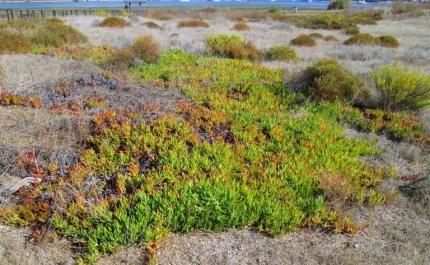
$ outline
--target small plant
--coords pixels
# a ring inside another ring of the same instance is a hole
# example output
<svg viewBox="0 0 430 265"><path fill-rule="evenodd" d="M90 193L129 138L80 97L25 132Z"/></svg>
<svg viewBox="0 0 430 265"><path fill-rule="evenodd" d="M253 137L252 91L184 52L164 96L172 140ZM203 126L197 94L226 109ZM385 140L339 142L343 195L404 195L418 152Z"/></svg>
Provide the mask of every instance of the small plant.
<svg viewBox="0 0 430 265"><path fill-rule="evenodd" d="M345 31L345 34L350 35L356 35L360 33L360 31L358 27L356 26L352 26L348 27Z"/></svg>
<svg viewBox="0 0 430 265"><path fill-rule="evenodd" d="M382 66L378 68L369 75L375 84L379 98L378 103L378 107L384 110L419 110L429 106L430 104L430 75L425 75L415 71L412 71L410 67L403 66L397 63L393 63L393 64Z"/></svg>
<svg viewBox="0 0 430 265"><path fill-rule="evenodd" d="M150 21L143 23L143 25L151 29L158 29L163 30L163 27L162 27L156 23L151 21Z"/></svg>
<svg viewBox="0 0 430 265"><path fill-rule="evenodd" d="M337 0L333 1L329 4L327 9L330 10L338 10L345 9L349 7L349 1L347 0Z"/></svg>
<svg viewBox="0 0 430 265"><path fill-rule="evenodd" d="M394 37L390 35L385 35L377 37L379 45L385 47L397 48L400 45L397 39Z"/></svg>
<svg viewBox="0 0 430 265"><path fill-rule="evenodd" d="M107 54L106 59L104 62L103 67L105 70L119 72L128 70L131 65L132 65L133 59L133 52L128 49L119 49L117 50L116 50L111 53Z"/></svg>
<svg viewBox="0 0 430 265"><path fill-rule="evenodd" d="M248 41L246 42L242 36L238 34L214 34L209 36L205 39L205 43L207 47L210 54L213 55L230 58L237 59L248 59L253 60L260 59L262 55L260 51L256 49L252 42Z"/></svg>
<svg viewBox="0 0 430 265"><path fill-rule="evenodd" d="M129 23L124 19L119 17L111 16L113 17L108 17L103 20L99 25L101 27L106 27L119 28L123 28L129 25Z"/></svg>
<svg viewBox="0 0 430 265"><path fill-rule="evenodd" d="M299 36L291 40L290 44L292 45L299 46L312 47L316 46L316 41L310 36L306 34L300 34Z"/></svg>
<svg viewBox="0 0 430 265"><path fill-rule="evenodd" d="M159 45L154 39L151 35L146 35L144 36L138 37L133 40L133 44L131 48L131 50L137 57L146 62L151 63L158 61L160 57L160 50Z"/></svg>
<svg viewBox="0 0 430 265"><path fill-rule="evenodd" d="M196 19L190 19L186 20L182 20L178 23L177 27L179 28L188 27L193 27L191 28L200 27L206 28L210 27L208 23L202 20Z"/></svg>
<svg viewBox="0 0 430 265"><path fill-rule="evenodd" d="M346 40L344 42L345 45L374 45L378 44L378 42L371 34L365 33L360 33L355 35L354 35L349 38Z"/></svg>
<svg viewBox="0 0 430 265"><path fill-rule="evenodd" d="M60 23L55 20L49 20L44 23L42 27L34 36L35 40L42 42L36 44L43 44L44 41L48 44L55 44L55 43L59 44L58 37L63 42L69 44L79 44L87 42L88 38L82 33L71 26Z"/></svg>
<svg viewBox="0 0 430 265"><path fill-rule="evenodd" d="M337 42L338 40L335 36L331 35L328 35L323 38L325 41L333 42Z"/></svg>
<svg viewBox="0 0 430 265"><path fill-rule="evenodd" d="M311 66L305 69L301 79L305 81L299 85L298 90L306 97L311 97L317 101L328 101L332 102L336 100L349 103L350 102L359 99L367 99L369 96L369 92L365 85L363 80L343 68L336 59L330 58L325 58L316 62Z"/></svg>
<svg viewBox="0 0 430 265"><path fill-rule="evenodd" d="M324 37L323 34L316 32L312 32L314 33L310 33L309 36L313 38L322 39Z"/></svg>
<svg viewBox="0 0 430 265"><path fill-rule="evenodd" d="M247 23L245 22L237 22L233 27L234 30L245 31L247 31L251 29Z"/></svg>
<svg viewBox="0 0 430 265"><path fill-rule="evenodd" d="M291 61L297 62L301 60L300 59L295 49L289 46L272 46L268 51L266 55L269 60Z"/></svg>

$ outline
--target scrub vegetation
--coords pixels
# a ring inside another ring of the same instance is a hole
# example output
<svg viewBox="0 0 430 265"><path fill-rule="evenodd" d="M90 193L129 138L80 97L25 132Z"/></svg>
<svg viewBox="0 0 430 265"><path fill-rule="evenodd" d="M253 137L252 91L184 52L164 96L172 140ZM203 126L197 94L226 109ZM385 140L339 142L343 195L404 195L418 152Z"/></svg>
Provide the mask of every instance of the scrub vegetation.
<svg viewBox="0 0 430 265"><path fill-rule="evenodd" d="M95 17L39 20L2 22L0 26L0 57L0 122L5 125L0 135L0 177L0 221L4 226L28 228L30 242L36 244L67 239L76 249L73 263L94 264L127 248L141 246L136 264L155 264L164 242L175 235L197 232L220 233L249 230L270 237L281 238L304 230L333 236L354 235L371 228L371 221L352 211L366 212L391 206L402 197L406 206L399 211L417 209L414 215L424 221L429 215L426 192L416 193L415 184L428 191L430 139L429 131L430 79L428 68L419 69L409 61L424 65L429 61L401 49L412 45L391 35L378 33L378 23L395 23L380 17L388 14L379 10L323 12L296 15L277 8L258 11L204 9L190 14L173 10L149 10L144 17L107 17L98 25ZM49 76L42 81L42 74L16 77L19 72L12 62L20 58L58 60L63 73L40 66L40 72ZM390 152L375 139L391 143L384 146L409 146L398 150L395 157L407 157L415 167L393 165L383 156ZM419 250L413 260L418 263L430 260L429 244L417 237L409 243ZM328 256L315 254L317 263L346 263L346 258L323 259ZM374 263L386 263L393 252L385 248ZM379 61L370 55L371 49L393 56ZM268 37L271 30L283 33L274 40ZM364 72L350 66L369 63ZM106 41L96 34L102 24ZM198 38L181 37L194 31ZM422 220L424 237L430 233ZM409 248L397 260L412 254ZM365 32L352 35L352 28ZM46 121L34 129L37 120ZM403 240L392 238L393 245Z"/></svg>

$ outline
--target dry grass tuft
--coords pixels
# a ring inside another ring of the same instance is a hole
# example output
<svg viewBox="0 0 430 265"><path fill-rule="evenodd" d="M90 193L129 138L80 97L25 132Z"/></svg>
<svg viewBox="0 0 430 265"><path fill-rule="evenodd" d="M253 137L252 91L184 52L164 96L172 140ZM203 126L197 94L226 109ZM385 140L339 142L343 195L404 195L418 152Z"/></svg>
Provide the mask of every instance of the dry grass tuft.
<svg viewBox="0 0 430 265"><path fill-rule="evenodd" d="M247 23L242 21L238 22L233 26L234 31L235 30L242 31L247 31L251 29Z"/></svg>
<svg viewBox="0 0 430 265"><path fill-rule="evenodd" d="M179 21L178 25L176 26L179 28L189 27L190 28L194 28L198 27L209 28L210 26L208 23L202 20L196 19L189 19L187 20L183 20Z"/></svg>
<svg viewBox="0 0 430 265"><path fill-rule="evenodd" d="M104 27L119 28L124 28L130 24L124 19L119 17L106 17L99 25L100 27Z"/></svg>
<svg viewBox="0 0 430 265"><path fill-rule="evenodd" d="M300 34L299 36L291 40L290 43L291 45L298 46L312 47L316 46L316 41L310 36L306 34Z"/></svg>
<svg viewBox="0 0 430 265"><path fill-rule="evenodd" d="M153 29L158 29L163 30L163 27L162 27L156 23L151 21L149 21L142 24L148 28Z"/></svg>
<svg viewBox="0 0 430 265"><path fill-rule="evenodd" d="M161 53L159 46L159 44L154 40L153 36L149 35L146 35L135 38L133 41L133 44L131 48L131 51L140 59L146 62L152 63L158 61L160 57Z"/></svg>

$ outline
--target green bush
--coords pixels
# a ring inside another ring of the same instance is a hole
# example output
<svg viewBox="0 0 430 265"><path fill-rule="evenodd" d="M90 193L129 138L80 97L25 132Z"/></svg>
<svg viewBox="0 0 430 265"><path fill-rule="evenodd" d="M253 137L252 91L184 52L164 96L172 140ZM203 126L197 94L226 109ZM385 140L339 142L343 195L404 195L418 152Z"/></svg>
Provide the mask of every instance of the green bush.
<svg viewBox="0 0 430 265"><path fill-rule="evenodd" d="M42 28L43 30L48 31L57 36L65 43L72 44L77 44L84 43L88 41L88 38L82 33L76 29L71 26L63 24L55 23L46 23Z"/></svg>
<svg viewBox="0 0 430 265"><path fill-rule="evenodd" d="M297 53L293 47L287 46L282 45L280 46L272 46L268 51L266 55L266 57L270 60L290 61L298 62L300 59Z"/></svg>
<svg viewBox="0 0 430 265"><path fill-rule="evenodd" d="M0 29L0 53L2 54L7 53L5 54L14 53L26 53L30 51L32 45L30 41L24 34L20 33L11 32L8 30L4 29Z"/></svg>
<svg viewBox="0 0 430 265"><path fill-rule="evenodd" d="M207 28L211 26L206 22L202 20L196 19L189 19L187 20L183 20L179 22L177 26L178 28L187 27L202 27Z"/></svg>
<svg viewBox="0 0 430 265"><path fill-rule="evenodd" d="M127 71L132 64L134 55L130 49L121 49L117 50L113 50L115 51L106 55L106 59L103 65L101 65L104 69L112 72L116 72Z"/></svg>
<svg viewBox="0 0 430 265"><path fill-rule="evenodd" d="M233 27L234 30L245 31L249 30L251 29L247 23L245 22L237 22Z"/></svg>
<svg viewBox="0 0 430 265"><path fill-rule="evenodd" d="M386 47L390 47L394 48L399 47L400 44L399 44L398 40L394 37L390 35L385 35L377 37L379 44L380 45Z"/></svg>
<svg viewBox="0 0 430 265"><path fill-rule="evenodd" d="M379 97L378 102L378 107L384 110L417 110L430 106L430 74L425 75L415 71L412 71L410 67L403 66L397 63L393 63L393 64L382 66L376 69L374 72L370 73L371 78L375 84Z"/></svg>
<svg viewBox="0 0 430 265"><path fill-rule="evenodd" d="M209 36L205 39L205 43L207 47L209 54L224 57L236 59L245 59L256 60L261 58L262 56L261 52L256 48L252 42L244 40L243 36L236 34L214 34Z"/></svg>
<svg viewBox="0 0 430 265"><path fill-rule="evenodd" d="M349 38L346 40L344 42L345 45L373 45L378 44L378 40L374 38L371 34L365 33L361 33L354 35Z"/></svg>
<svg viewBox="0 0 430 265"><path fill-rule="evenodd" d="M345 34L350 35L356 35L360 33L360 31L358 27L356 26L352 26L348 27L345 31Z"/></svg>
<svg viewBox="0 0 430 265"><path fill-rule="evenodd" d="M316 41L310 36L306 34L300 34L299 36L291 40L290 44L293 45L298 46L302 46L311 47L316 46Z"/></svg>
<svg viewBox="0 0 430 265"><path fill-rule="evenodd" d="M344 29L351 25L351 23L347 17L343 14L339 13L324 13L322 14L310 15L302 17L297 21L295 23L296 26L305 28L314 29Z"/></svg>
<svg viewBox="0 0 430 265"><path fill-rule="evenodd" d="M349 7L349 1L347 0L334 0L336 1L332 1L328 6L328 10L338 10L345 9Z"/></svg>
<svg viewBox="0 0 430 265"><path fill-rule="evenodd" d="M304 71L302 77L300 77L303 81L297 89L307 97L311 97L317 101L331 101L339 100L343 102L350 102L354 100L366 100L369 96L369 92L365 85L364 81L343 68L336 59L330 58L325 58L316 62L311 66L307 67Z"/></svg>
<svg viewBox="0 0 430 265"><path fill-rule="evenodd" d="M137 57L146 62L151 63L156 62L159 60L161 52L160 49L159 45L154 39L151 35L147 35L139 37L138 37L133 40L133 44L131 48L131 50Z"/></svg>
<svg viewBox="0 0 430 265"><path fill-rule="evenodd" d="M58 36L52 32L43 28L40 28L35 34L31 36L31 40L33 44L48 47L57 47L61 46L64 42L61 37Z"/></svg>
<svg viewBox="0 0 430 265"><path fill-rule="evenodd" d="M123 28L129 25L129 23L124 19L119 17L111 16L113 17L108 17L103 20L99 25L99 26L104 27Z"/></svg>

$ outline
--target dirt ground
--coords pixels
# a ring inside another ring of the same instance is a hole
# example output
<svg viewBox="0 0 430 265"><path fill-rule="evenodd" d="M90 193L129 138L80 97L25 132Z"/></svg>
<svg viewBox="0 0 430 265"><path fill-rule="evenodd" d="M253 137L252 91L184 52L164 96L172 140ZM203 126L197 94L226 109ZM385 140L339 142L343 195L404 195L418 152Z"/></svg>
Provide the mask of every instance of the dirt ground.
<svg viewBox="0 0 430 265"><path fill-rule="evenodd" d="M365 158L370 162L383 166L393 166L398 170L394 178L385 180L380 189L395 195L387 205L369 206L345 206L344 212L360 224L369 227L356 234L327 234L322 231L304 229L279 237L271 238L251 230L231 230L216 234L198 232L187 234L172 234L162 241L157 249L159 265L205 264L210 265L233 264L421 264L430 264L430 208L428 200L430 189L430 154L413 144L393 142L383 136L371 134L362 134L346 127L345 132L348 137L378 140L378 148L387 150L380 157ZM45 106L51 106L58 95L52 91L62 82L75 84L71 93L63 96L62 101L79 99L96 93L106 99L107 107L122 109L126 106L136 108L151 101L158 102L161 107L160 112L170 112L184 96L174 90L129 82L120 84L101 75L101 69L84 62L60 59L47 56L23 55L1 55L0 66L3 70L0 81L3 90L19 93L24 92L42 97ZM35 149L46 150L46 160L54 160L61 166L66 167L76 161L76 155L84 146L79 140L89 134L88 123L91 115L98 110L89 109L79 116L69 113L55 114L45 109L25 109L18 107L0 107L0 204L7 204L11 198L7 196L6 189L26 177L25 173L14 167L11 161L24 152ZM0 265L19 264L75 264L81 250L65 239L59 239L49 235L36 246L25 241L30 231L0 225ZM146 245L126 247L113 255L99 258L98 264L142 264L147 254ZM91 31L103 35L100 28L87 28L87 34L94 37ZM90 22L68 21L80 29ZM369 69L376 61L357 61ZM428 111L421 113L422 118L430 122L430 115ZM182 33L180 45L188 45ZM290 32L298 32L290 25L286 30ZM420 62L425 68L428 57ZM270 29L280 28L270 22ZM354 61L348 60L345 64L352 65ZM423 48L426 44L420 44L418 48ZM375 52L365 48L364 52ZM247 33L256 36L258 32ZM326 50L328 55L334 50ZM302 61L300 68L307 63ZM386 28L389 22L383 22ZM293 68L287 64L286 69Z"/></svg>

